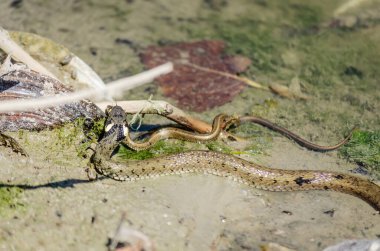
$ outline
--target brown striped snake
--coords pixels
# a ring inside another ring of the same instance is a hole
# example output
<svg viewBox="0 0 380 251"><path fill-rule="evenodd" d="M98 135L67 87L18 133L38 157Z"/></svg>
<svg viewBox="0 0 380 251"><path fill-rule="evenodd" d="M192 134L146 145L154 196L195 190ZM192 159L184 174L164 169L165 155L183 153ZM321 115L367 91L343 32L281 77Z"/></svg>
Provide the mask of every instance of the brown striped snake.
<svg viewBox="0 0 380 251"><path fill-rule="evenodd" d="M166 128L156 131L146 142L134 142L129 136L129 130L126 120L126 114L120 106L115 106L109 111L105 126L105 135L98 143L91 158L91 163L97 172L113 179L123 181L128 181L163 175L189 173L208 173L231 178L256 188L271 191L325 190L331 190L356 196L370 204L375 210L380 211L380 187L367 179L352 175L335 172L323 171L273 169L255 164L231 155L216 152L204 151L191 151L128 163L118 163L111 160L112 153L119 144L123 143L135 150L147 149L159 140L171 138L192 141L205 141L217 138L222 129L229 123L234 122L235 118L221 114L214 119L212 131L207 134L198 134L175 128ZM236 120L254 122L268 127L283 134L308 148L324 151L336 149L347 141L349 137L333 147L324 147L313 144L288 131L265 120L253 117L242 117Z"/></svg>

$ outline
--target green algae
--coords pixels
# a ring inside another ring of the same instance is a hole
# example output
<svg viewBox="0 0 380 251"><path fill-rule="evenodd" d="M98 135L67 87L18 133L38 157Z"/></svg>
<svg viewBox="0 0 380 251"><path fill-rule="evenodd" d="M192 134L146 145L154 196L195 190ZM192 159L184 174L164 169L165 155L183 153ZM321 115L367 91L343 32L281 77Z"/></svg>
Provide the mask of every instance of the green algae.
<svg viewBox="0 0 380 251"><path fill-rule="evenodd" d="M123 159L141 160L151 158L162 155L179 153L185 151L186 147L185 146L185 142L179 141L160 141L150 148L145 150L137 151L130 149L123 145L121 145L117 153L118 156Z"/></svg>
<svg viewBox="0 0 380 251"><path fill-rule="evenodd" d="M137 151L133 150L122 144L117 151L117 156L123 159L128 160L142 160L156 157L164 155L180 153L185 151L198 150L207 150L219 152L227 154L231 154L236 153L236 150L220 141L211 141L203 143L195 143L177 140L163 140L158 142L150 148L145 150Z"/></svg>
<svg viewBox="0 0 380 251"><path fill-rule="evenodd" d="M305 37L300 40L301 44L301 50L304 51L304 61L309 62L300 69L300 77L304 79L308 82L321 87L327 87L328 89L321 89L321 91L330 89L332 85L344 84L353 89L359 91L365 91L375 87L377 82L375 77L377 74L377 69L375 66L379 64L379 59L372 56L374 51L380 50L380 47L373 41L360 39L360 32L357 33L337 32L326 32L317 37ZM339 44L339 47L334 47L333 44Z"/></svg>
<svg viewBox="0 0 380 251"><path fill-rule="evenodd" d="M227 51L232 54L240 54L253 59L253 64L246 74L249 75L257 74L284 79L285 78L278 75L279 69L284 68L284 63L281 57L283 52L289 49L295 49L298 51L303 46L299 38L313 31L313 27L317 26L324 17L324 13L319 7L310 5L298 4L292 4L292 8L289 8L289 3L281 3L283 2L269 3L263 10L263 14L270 9L278 15L271 15L241 16L237 19L226 18L222 16L214 14L209 14L203 21L199 21L194 25L188 24L183 28L187 30L191 39L203 39L206 37L225 41L228 45ZM283 17L279 24L277 16ZM257 12L254 8L252 11Z"/></svg>
<svg viewBox="0 0 380 251"><path fill-rule="evenodd" d="M58 144L62 146L69 146L75 143L76 143L77 137L80 131L80 130L77 126L73 125L76 123L72 124L68 124L64 126L54 129L53 128L53 132L56 144Z"/></svg>
<svg viewBox="0 0 380 251"><path fill-rule="evenodd" d="M278 107L278 101L274 100L276 99L269 98L267 99L265 99L262 103L254 104L252 107L251 111L252 115L261 117L265 117L266 116L277 109Z"/></svg>
<svg viewBox="0 0 380 251"><path fill-rule="evenodd" d="M208 150L213 151L219 152L227 154L232 154L234 153L234 149L218 141L210 141L212 142L208 142L204 145L206 146Z"/></svg>
<svg viewBox="0 0 380 251"><path fill-rule="evenodd" d="M357 91L365 91L375 87L377 83L377 66L380 62L380 57L373 57L373 52L380 50L380 46L376 39L372 39L372 34L370 39L363 40L362 37L369 34L362 30L358 30L354 32L349 32L327 27L329 12L324 8L316 4L292 3L283 1L275 3L268 2L267 8L271 8L271 11L278 14L266 17L256 16L242 16L237 19L226 18L212 13L202 20L194 24L183 24L183 28L188 31L190 39L201 39L208 38L224 40L227 44L229 54L240 54L252 59L253 63L249 70L244 75L277 81L282 80L289 81L295 74L299 74L300 80L315 86L314 91L322 92L326 97L331 96L331 86L338 84L345 84ZM284 55L290 50L294 52L294 56L299 62L295 67L284 60ZM278 21L277 16L281 16L281 22Z"/></svg>
<svg viewBox="0 0 380 251"><path fill-rule="evenodd" d="M24 204L20 202L20 198L23 192L24 191L20 188L14 187L1 187L0 185L0 216L4 216L8 214L10 212L24 208Z"/></svg>
<svg viewBox="0 0 380 251"><path fill-rule="evenodd" d="M273 140L273 137L269 136L263 136L261 137L255 137L252 141L253 143L246 147L242 153L243 153L255 156L256 155L266 154L266 151L271 148Z"/></svg>
<svg viewBox="0 0 380 251"><path fill-rule="evenodd" d="M306 115L308 120L315 123L316 124L324 124L330 119L332 115L331 112L327 111L317 111L312 107L308 106L307 108L306 106Z"/></svg>
<svg viewBox="0 0 380 251"><path fill-rule="evenodd" d="M291 9L289 10L291 11L293 15L291 15L292 23L294 25L301 29L306 29L314 26L318 26L322 20L323 14L322 10L320 7L313 5L297 4L293 4Z"/></svg>
<svg viewBox="0 0 380 251"><path fill-rule="evenodd" d="M228 20L226 21L222 20L217 16L213 16L207 20L208 26L212 26L212 29L207 29L197 30L197 28L188 28L191 37L197 39L208 37L225 41L228 45L227 52L234 54L240 54L255 60L253 68L264 73L275 72L277 67L281 64L281 60L279 52L280 45L281 43L280 38L273 34L274 32L273 27L267 26L260 21L244 18L237 20Z"/></svg>
<svg viewBox="0 0 380 251"><path fill-rule="evenodd" d="M240 126L229 131L230 132L239 137L242 137L245 141L249 142L244 148L239 150L231 149L229 153L238 154L246 154L254 156L261 154L265 154L268 149L272 146L273 138L276 134L275 132L268 129L262 126L252 123L245 123L240 125Z"/></svg>
<svg viewBox="0 0 380 251"><path fill-rule="evenodd" d="M93 121L93 124L90 129L86 134L88 135L86 136L92 138L90 139L95 139L99 138L102 133L103 133L104 129L105 118L104 118L97 121ZM82 125L83 127L84 121L78 121L79 125Z"/></svg>
<svg viewBox="0 0 380 251"><path fill-rule="evenodd" d="M91 146L91 144L96 143L103 133L104 129L105 118L95 121L91 121L91 125L90 127L86 127L84 134L85 134L86 139L81 141L79 144L76 144L76 148L77 154L80 157L86 157L87 151ZM80 118L75 121L75 123L74 127L77 128L82 128L82 130L85 126L86 121L84 118Z"/></svg>
<svg viewBox="0 0 380 251"><path fill-rule="evenodd" d="M352 136L351 140L339 150L340 155L374 172L374 174L380 177L380 131L355 131Z"/></svg>
<svg viewBox="0 0 380 251"><path fill-rule="evenodd" d="M104 123L105 119L93 120L89 123L92 125L87 125L88 121L84 118L79 118L71 122L66 124L62 126L52 129L53 137L53 144L58 147L63 148L67 147L74 146L77 152L77 156L82 157L86 155L86 150L90 147L92 143L96 143L102 134L104 129Z"/></svg>

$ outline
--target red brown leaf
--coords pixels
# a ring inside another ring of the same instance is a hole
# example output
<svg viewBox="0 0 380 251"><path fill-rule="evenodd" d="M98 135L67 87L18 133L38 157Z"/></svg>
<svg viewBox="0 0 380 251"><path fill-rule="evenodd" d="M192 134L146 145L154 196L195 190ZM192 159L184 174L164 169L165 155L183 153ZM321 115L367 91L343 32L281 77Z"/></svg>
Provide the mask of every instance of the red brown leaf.
<svg viewBox="0 0 380 251"><path fill-rule="evenodd" d="M157 82L165 96L175 99L179 107L200 112L222 105L232 100L238 94L242 91L246 84L238 80L222 74L235 74L245 70L250 63L250 60L241 56L237 57L228 56L224 55L225 45L223 41L209 40L181 43L161 47L159 46L150 46L140 55L142 61L149 69L168 61L172 61L175 67L173 72L159 78Z"/></svg>

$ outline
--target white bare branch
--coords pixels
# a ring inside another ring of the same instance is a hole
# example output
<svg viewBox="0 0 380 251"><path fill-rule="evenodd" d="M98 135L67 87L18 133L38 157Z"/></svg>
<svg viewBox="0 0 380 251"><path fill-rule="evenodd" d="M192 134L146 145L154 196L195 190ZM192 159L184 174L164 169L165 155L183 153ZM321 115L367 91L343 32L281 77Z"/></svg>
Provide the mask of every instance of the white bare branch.
<svg viewBox="0 0 380 251"><path fill-rule="evenodd" d="M104 99L105 97L112 96L121 92L134 88L139 85L146 83L152 82L154 78L164 74L170 73L173 69L173 64L169 62L130 77L125 78L121 81L118 81L108 84L105 89L86 89L71 93L66 93L58 95L33 99L28 99L4 101L0 103L0 112L11 112L31 110L59 105L76 101L86 99L90 99L94 101L99 101Z"/></svg>

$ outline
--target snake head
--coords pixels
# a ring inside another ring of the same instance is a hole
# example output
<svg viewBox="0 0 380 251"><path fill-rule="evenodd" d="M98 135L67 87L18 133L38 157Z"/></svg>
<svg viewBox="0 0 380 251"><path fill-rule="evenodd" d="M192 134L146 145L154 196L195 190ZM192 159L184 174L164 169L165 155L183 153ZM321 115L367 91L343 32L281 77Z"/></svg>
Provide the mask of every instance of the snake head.
<svg viewBox="0 0 380 251"><path fill-rule="evenodd" d="M127 117L125 112L122 107L115 105L117 106L108 106L106 110L107 120L106 118L105 127L105 133L104 137L110 137L110 135L115 134L116 136L116 140L119 141L123 139L129 132L128 126L124 126L127 124Z"/></svg>
<svg viewBox="0 0 380 251"><path fill-rule="evenodd" d="M107 120L108 121L110 121L110 123L118 124L122 124L126 123L127 117L125 112L121 106L115 105L117 106L107 106L106 110Z"/></svg>

